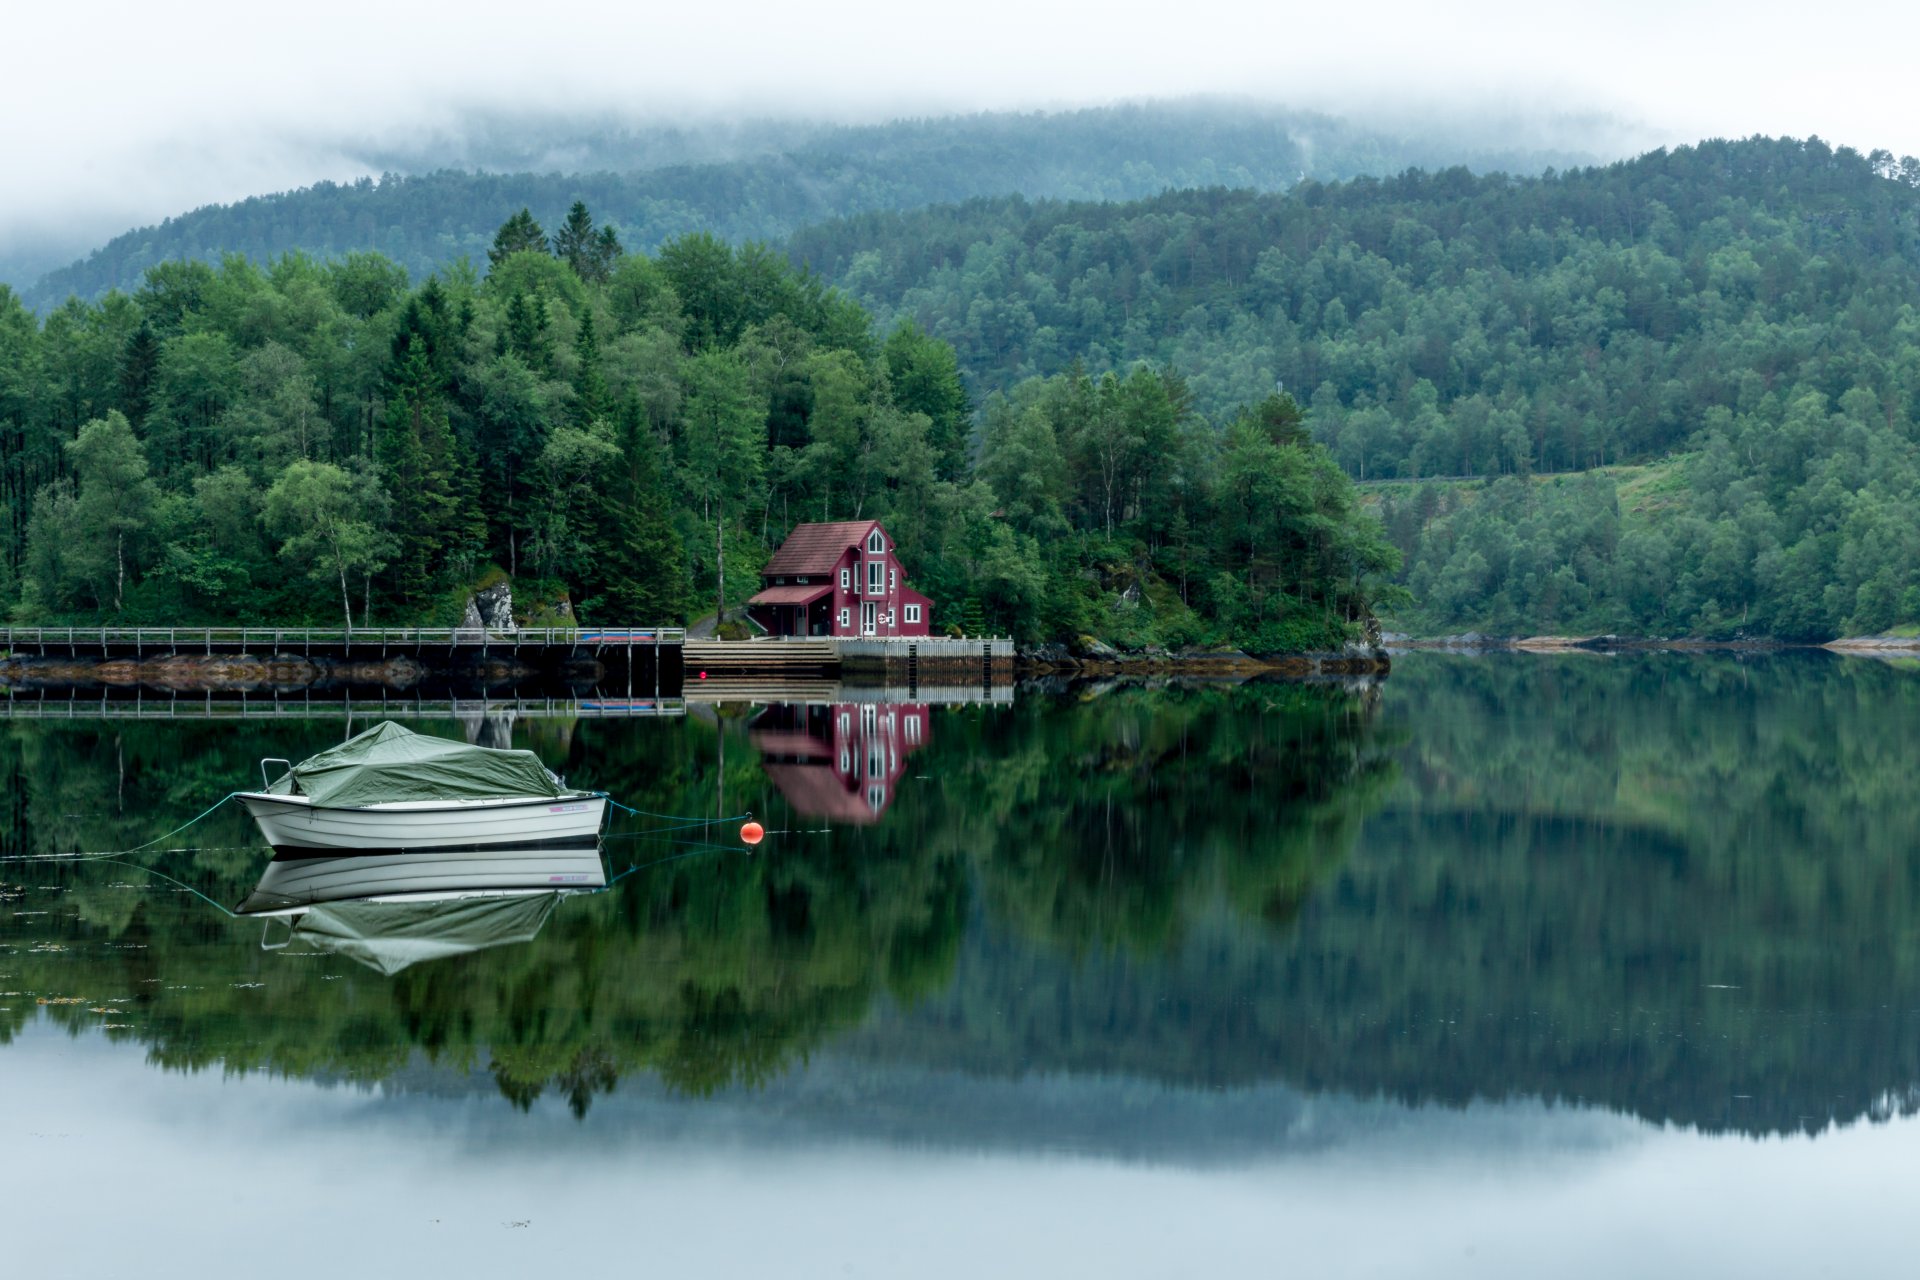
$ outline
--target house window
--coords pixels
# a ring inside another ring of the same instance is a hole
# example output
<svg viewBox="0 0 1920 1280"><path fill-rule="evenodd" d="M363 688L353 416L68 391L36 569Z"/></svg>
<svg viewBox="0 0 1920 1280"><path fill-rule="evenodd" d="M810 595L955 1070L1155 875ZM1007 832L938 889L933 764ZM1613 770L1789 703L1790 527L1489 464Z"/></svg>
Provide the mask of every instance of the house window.
<svg viewBox="0 0 1920 1280"><path fill-rule="evenodd" d="M877 595L885 594L885 576L886 568L883 561L868 561L868 594Z"/></svg>
<svg viewBox="0 0 1920 1280"><path fill-rule="evenodd" d="M843 568L839 571L840 589L844 591L850 589L851 583L851 571L847 568Z"/></svg>
<svg viewBox="0 0 1920 1280"><path fill-rule="evenodd" d="M840 628L845 629L850 625L850 610L847 608L841 608L838 614L838 623Z"/></svg>
<svg viewBox="0 0 1920 1280"><path fill-rule="evenodd" d="M919 743L921 736L921 723L918 715L907 717L904 723L905 738L910 743Z"/></svg>
<svg viewBox="0 0 1920 1280"><path fill-rule="evenodd" d="M876 813L880 812L885 806L886 798L886 788L882 785L873 785L868 788L868 802L871 810Z"/></svg>
<svg viewBox="0 0 1920 1280"><path fill-rule="evenodd" d="M906 604L904 608L905 622L910 625L919 623L921 619L921 606L917 604Z"/></svg>
<svg viewBox="0 0 1920 1280"><path fill-rule="evenodd" d="M897 568L890 568L888 572L889 584L889 591L897 589Z"/></svg>
<svg viewBox="0 0 1920 1280"><path fill-rule="evenodd" d="M850 752L847 748L842 748L839 759L840 773L845 774L852 772L852 761Z"/></svg>
<svg viewBox="0 0 1920 1280"><path fill-rule="evenodd" d="M867 542L867 548L870 553L877 555L885 551L884 539L879 531L875 530L870 536Z"/></svg>
<svg viewBox="0 0 1920 1280"><path fill-rule="evenodd" d="M800 585L810 585L810 578L805 576L800 576L793 580Z"/></svg>
<svg viewBox="0 0 1920 1280"><path fill-rule="evenodd" d="M890 628L895 625L894 618L894 610L888 610L885 617L885 625Z"/></svg>

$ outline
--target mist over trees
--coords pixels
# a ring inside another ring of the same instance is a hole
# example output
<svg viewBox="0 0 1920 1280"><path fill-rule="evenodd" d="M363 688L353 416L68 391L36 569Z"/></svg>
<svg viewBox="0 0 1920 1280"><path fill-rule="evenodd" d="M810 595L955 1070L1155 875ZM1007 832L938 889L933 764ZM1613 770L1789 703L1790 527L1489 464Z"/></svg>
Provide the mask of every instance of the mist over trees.
<svg viewBox="0 0 1920 1280"><path fill-rule="evenodd" d="M983 113L852 127L769 120L730 128L690 126L608 131L605 122L480 119L465 131L412 148L358 153L382 178L313 187L197 209L116 237L81 261L2 271L35 309L46 310L73 293L94 299L111 287L134 292L149 265L177 258L218 262L225 253L243 253L259 263L296 249L327 260L352 252L382 252L420 279L465 258L482 262L502 216L523 206L557 229L573 201L584 200L629 248L647 251L691 230L707 229L732 242L779 239L803 225L844 214L1006 194L1109 200L1139 198L1171 188L1221 184L1278 191L1308 177L1326 180L1454 163L1523 173L1593 159L1591 139L1580 133L1566 147L1533 149L1498 139L1379 129L1310 112L1239 102L1177 101L1052 113Z"/></svg>

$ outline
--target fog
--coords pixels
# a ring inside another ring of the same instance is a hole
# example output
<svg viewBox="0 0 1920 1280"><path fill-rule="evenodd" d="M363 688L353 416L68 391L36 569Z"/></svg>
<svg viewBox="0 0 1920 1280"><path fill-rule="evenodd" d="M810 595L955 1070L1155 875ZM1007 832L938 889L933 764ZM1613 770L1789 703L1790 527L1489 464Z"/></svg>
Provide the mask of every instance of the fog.
<svg viewBox="0 0 1920 1280"><path fill-rule="evenodd" d="M111 1L84 7L40 6L8 17L7 106L0 114L0 265L67 257L121 230L210 202L391 169L474 163L473 132L512 135L517 120L603 122L615 128L675 123L695 128L686 160L725 153L726 123L749 118L854 122L972 110L1056 108L1195 94L1232 94L1428 131L1438 126L1547 146L1592 144L1620 153L1712 135L1813 134L1858 147L1920 153L1920 130L1899 74L1867 65L1870 50L1902 47L1920 28L1917 10L1844 2L1811 11L1781 3L1624 3L1567 14L1515 0L1465 0L1449 7L1394 0L1345 9L1207 0L1086 6L987 0L949 9L837 0L804 7L750 0L716 8L581 1L551 13L491 0L409 7L355 0L301 11L220 0L165 6ZM564 167L567 147L532 157Z"/></svg>

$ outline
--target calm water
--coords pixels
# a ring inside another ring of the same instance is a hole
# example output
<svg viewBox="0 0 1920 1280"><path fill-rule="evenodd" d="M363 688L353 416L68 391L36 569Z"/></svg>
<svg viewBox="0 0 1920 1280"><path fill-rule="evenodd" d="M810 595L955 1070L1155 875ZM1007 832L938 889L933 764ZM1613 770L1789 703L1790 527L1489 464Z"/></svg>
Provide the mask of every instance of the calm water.
<svg viewBox="0 0 1920 1280"><path fill-rule="evenodd" d="M580 1263L679 1275L1908 1275L1905 1176L1920 1156L1919 671L1811 654L1780 657L1407 657L1380 688L1107 688L1022 696L1012 707L705 708L665 721L413 722L417 729L533 748L569 778L661 815L758 815L775 834L750 858L725 832L628 817L606 847L618 884L477 933L360 945L225 915L252 890L264 859L243 816L223 810L172 842L188 851L0 864L0 1208L22 1274L337 1272L344 1261L517 1277ZM259 756L303 756L344 736L338 718L265 723L12 721L0 727L4 844L15 856L123 848L159 835L256 774Z"/></svg>

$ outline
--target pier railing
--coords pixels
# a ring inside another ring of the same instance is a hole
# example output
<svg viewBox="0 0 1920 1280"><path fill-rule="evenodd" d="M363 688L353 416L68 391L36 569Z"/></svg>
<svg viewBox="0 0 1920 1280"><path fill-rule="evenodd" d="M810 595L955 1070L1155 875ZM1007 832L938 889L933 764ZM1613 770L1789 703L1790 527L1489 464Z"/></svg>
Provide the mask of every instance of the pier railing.
<svg viewBox="0 0 1920 1280"><path fill-rule="evenodd" d="M512 630L477 628L124 627L0 627L0 650L57 646L78 651L117 647L159 651L209 651L215 647L268 648L280 651L354 647L501 646L589 647L682 645L686 630L678 627L630 628L576 627L523 628Z"/></svg>
<svg viewBox="0 0 1920 1280"><path fill-rule="evenodd" d="M426 718L505 715L534 718L632 718L684 716L684 698L607 697L589 696L558 698L505 697L434 699L408 698L338 698L256 693L250 696L212 695L152 696L132 699L49 695L45 690L17 695L9 688L0 700L0 719L163 719L208 720L299 719L328 717L363 718Z"/></svg>

